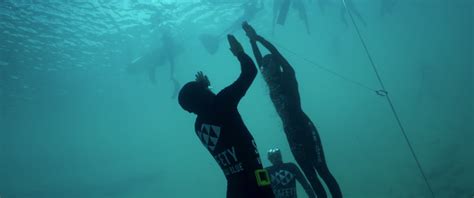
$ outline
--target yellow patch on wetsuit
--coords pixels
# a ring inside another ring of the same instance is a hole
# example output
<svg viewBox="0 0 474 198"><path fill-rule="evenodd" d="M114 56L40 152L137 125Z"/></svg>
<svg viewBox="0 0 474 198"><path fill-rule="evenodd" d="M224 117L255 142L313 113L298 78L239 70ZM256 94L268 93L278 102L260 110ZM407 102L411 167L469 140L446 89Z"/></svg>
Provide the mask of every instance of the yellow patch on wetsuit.
<svg viewBox="0 0 474 198"><path fill-rule="evenodd" d="M270 178L268 173L267 170L263 169L258 169L254 171L256 172L255 173L256 179L258 186L267 186L271 184Z"/></svg>

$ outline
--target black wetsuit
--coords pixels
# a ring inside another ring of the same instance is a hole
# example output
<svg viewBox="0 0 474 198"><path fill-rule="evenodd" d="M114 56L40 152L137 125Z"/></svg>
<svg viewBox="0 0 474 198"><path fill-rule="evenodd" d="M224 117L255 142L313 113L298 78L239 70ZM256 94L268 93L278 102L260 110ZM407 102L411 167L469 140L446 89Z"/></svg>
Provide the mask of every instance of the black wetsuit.
<svg viewBox="0 0 474 198"><path fill-rule="evenodd" d="M266 168L268 171L271 178L272 188L276 198L297 198L296 185L296 179L302 185L309 197L314 198L314 194L313 191L307 182L305 178L298 167L293 163L280 163L282 164L277 164Z"/></svg>
<svg viewBox="0 0 474 198"><path fill-rule="evenodd" d="M319 198L328 197L317 175L324 180L333 197L336 198L343 197L339 185L329 170L326 163L321 141L316 127L302 109L300 101L300 97L295 72L288 62L278 51L273 45L260 36L257 40L268 49L272 54L273 60L275 64L264 66L261 55L256 42L252 42L252 46L259 66L266 70L273 69L268 67L276 67L276 73L266 77L270 90L270 97L282 121L285 133L293 155L299 166L300 166L315 192ZM268 75L263 72L264 75Z"/></svg>
<svg viewBox="0 0 474 198"><path fill-rule="evenodd" d="M241 99L245 94L255 78L257 70L255 65L248 55L242 52L237 56L241 64L242 72L239 77L235 82L218 93L215 97L211 109L206 110L206 113L199 114L195 123L195 131L199 138L215 159L225 174L227 181L227 198L270 198L274 197L270 184L261 185L257 180L256 170L261 172L263 170L259 154L253 138L243 121L238 111L237 107ZM264 174L260 174L261 180L270 181Z"/></svg>

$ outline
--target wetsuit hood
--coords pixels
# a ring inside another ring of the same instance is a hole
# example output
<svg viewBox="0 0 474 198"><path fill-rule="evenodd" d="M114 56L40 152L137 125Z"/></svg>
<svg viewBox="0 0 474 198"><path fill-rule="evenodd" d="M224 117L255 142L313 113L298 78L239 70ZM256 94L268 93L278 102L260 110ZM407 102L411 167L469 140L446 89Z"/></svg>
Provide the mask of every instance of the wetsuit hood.
<svg viewBox="0 0 474 198"><path fill-rule="evenodd" d="M270 149L268 152L268 158L270 162L274 165L278 165L283 163L282 160L282 158L280 150L277 148L273 148L275 149Z"/></svg>
<svg viewBox="0 0 474 198"><path fill-rule="evenodd" d="M186 83L179 92L178 101L181 107L185 110L192 113L199 114L203 112L212 102L215 95L209 88L201 83L194 81Z"/></svg>

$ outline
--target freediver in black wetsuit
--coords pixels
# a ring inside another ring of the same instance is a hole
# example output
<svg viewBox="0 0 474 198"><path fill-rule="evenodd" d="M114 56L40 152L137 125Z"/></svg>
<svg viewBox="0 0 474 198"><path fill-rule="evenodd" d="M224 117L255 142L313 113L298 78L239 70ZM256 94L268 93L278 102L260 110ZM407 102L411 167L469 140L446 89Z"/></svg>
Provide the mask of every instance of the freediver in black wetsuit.
<svg viewBox="0 0 474 198"><path fill-rule="evenodd" d="M301 170L293 163L283 163L281 154L280 149L277 148L268 150L268 158L272 165L272 166L266 168L271 178L272 188L276 198L297 198L296 185L296 180L301 184L308 196L308 198L316 198L312 188L308 183L306 179L301 172Z"/></svg>
<svg viewBox="0 0 474 198"><path fill-rule="evenodd" d="M244 52L242 46L232 35L228 35L228 40L231 47L230 49L240 62L241 66L241 74L235 82L221 91L216 95L209 89L210 83L207 77L200 71L196 76L196 80L188 83L182 88L179 94L179 103L184 110L197 115L195 126L196 133L204 145L215 159L220 167L223 171L227 180L227 198L274 198L268 173L262 166L260 156L255 141L243 121L237 107L240 101L244 96L254 80L257 73L257 69L251 58Z"/></svg>
<svg viewBox="0 0 474 198"><path fill-rule="evenodd" d="M272 44L257 34L251 26L245 23L244 28L250 40L255 57L270 91L270 97L283 124L285 133L293 155L299 165L313 188L318 198L323 198L327 197L326 193L323 186L318 178L318 174L326 184L333 198L339 198L343 196L336 180L330 172L326 162L320 138L316 127L302 109L300 99L297 82L294 69ZM261 43L265 47L272 53L262 57L261 53L257 45L257 42Z"/></svg>

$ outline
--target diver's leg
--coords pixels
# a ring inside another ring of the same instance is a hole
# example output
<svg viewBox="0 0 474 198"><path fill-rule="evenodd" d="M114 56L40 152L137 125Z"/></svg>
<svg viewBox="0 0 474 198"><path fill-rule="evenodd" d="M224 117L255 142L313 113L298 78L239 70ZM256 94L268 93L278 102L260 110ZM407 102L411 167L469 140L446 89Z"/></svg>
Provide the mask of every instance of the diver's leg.
<svg viewBox="0 0 474 198"><path fill-rule="evenodd" d="M276 22L278 17L279 10L281 6L282 2L282 0L274 0L273 5L273 13L272 30L272 34L274 34Z"/></svg>
<svg viewBox="0 0 474 198"><path fill-rule="evenodd" d="M327 163L318 163L315 168L318 174L322 179L325 183L330 192L332 197L335 198L342 198L342 193L340 188L339 185L334 177L330 172L326 164Z"/></svg>
<svg viewBox="0 0 474 198"><path fill-rule="evenodd" d="M292 146L291 149L295 159L298 164L309 182L318 198L327 198L327 195L323 186L319 180L315 169L314 168L315 162L314 164L315 159L311 155L305 154L305 152L302 147L303 146L295 147ZM309 153L313 153L315 152L311 152Z"/></svg>
<svg viewBox="0 0 474 198"><path fill-rule="evenodd" d="M280 25L284 25L286 21L287 16L289 11L290 5L290 0L283 0L283 4L282 2L279 14L277 21L278 24Z"/></svg>
<svg viewBox="0 0 474 198"><path fill-rule="evenodd" d="M280 10L282 4L282 0L273 0L273 23L275 23L277 18L278 18L278 14Z"/></svg>
<svg viewBox="0 0 474 198"><path fill-rule="evenodd" d="M304 4L305 3L300 0L297 0L298 6L297 4L297 8L299 12L299 16L301 20L305 23L306 29L308 34L310 34L310 31L308 19L306 9Z"/></svg>
<svg viewBox="0 0 474 198"><path fill-rule="evenodd" d="M316 153L315 167L314 167L317 172L317 173L322 179L325 183L329 190L333 198L342 198L342 193L340 189L339 185L334 177L330 172L326 162L321 140L318 133L316 129L313 129L313 134L315 142L314 148Z"/></svg>

